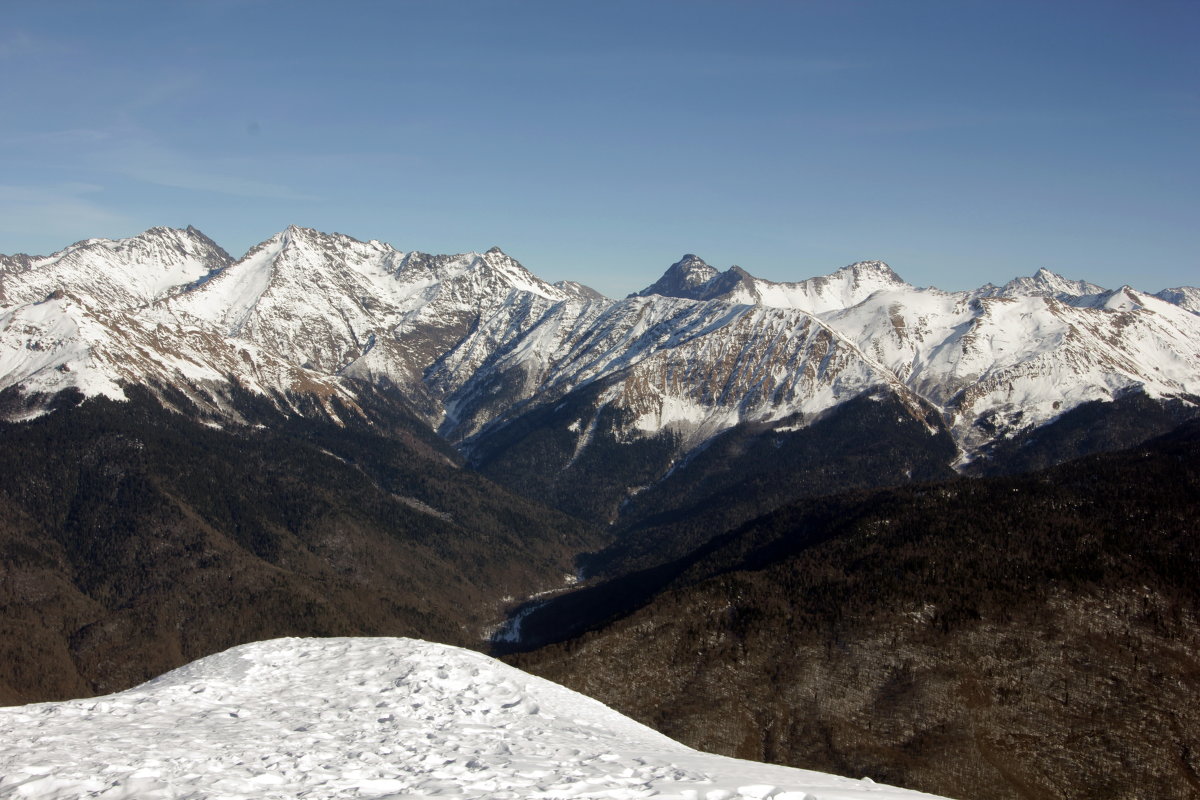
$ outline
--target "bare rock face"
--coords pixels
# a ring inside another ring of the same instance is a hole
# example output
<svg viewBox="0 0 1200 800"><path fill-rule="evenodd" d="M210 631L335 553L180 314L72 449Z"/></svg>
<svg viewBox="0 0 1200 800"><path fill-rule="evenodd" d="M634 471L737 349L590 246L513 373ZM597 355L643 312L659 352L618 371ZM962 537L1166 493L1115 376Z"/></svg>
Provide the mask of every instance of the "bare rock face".
<svg viewBox="0 0 1200 800"><path fill-rule="evenodd" d="M637 293L638 297L654 295L699 299L704 293L704 287L711 281L719 276L719 271L706 263L695 254L685 254L681 259L670 267L657 282Z"/></svg>

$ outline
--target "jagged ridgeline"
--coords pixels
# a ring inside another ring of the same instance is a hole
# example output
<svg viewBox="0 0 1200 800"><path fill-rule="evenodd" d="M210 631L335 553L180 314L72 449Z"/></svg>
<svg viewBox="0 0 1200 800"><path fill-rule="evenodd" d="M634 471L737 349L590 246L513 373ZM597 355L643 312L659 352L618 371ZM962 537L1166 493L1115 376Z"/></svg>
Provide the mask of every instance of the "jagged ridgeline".
<svg viewBox="0 0 1200 800"><path fill-rule="evenodd" d="M1200 319L1196 290L1186 287L1146 294L1127 287L1111 290L1041 270L1033 277L959 293L911 287L881 262L863 262L797 283L764 282L736 266L722 273L690 254L640 294L612 301L575 282L545 283L501 251L437 256L292 226L235 259L198 231L157 228L127 240L85 240L49 257L0 257L0 385L20 394L9 417L38 413L63 388L120 399L127 385L147 387L169 406L217 422L245 422L246 395L287 414L345 422L355 416L386 428L397 407L413 413L491 478L588 521L626 526L697 503L697 494L734 487L703 454L716 443L729 475L761 475L764 450L778 445L791 474L822 474L791 498L763 485L757 508L816 492L932 476L951 467L982 472L1053 463L1094 449L1132 444L1194 414L1200 385ZM1079 407L1129 399L1155 406L1154 413L1121 418L1111 436L1044 436L1039 432ZM817 424L836 412L862 416L837 423L880 441L905 440L908 459L872 459L829 446ZM913 446L916 428L928 430L929 446ZM870 411L864 397L886 404L886 414Z"/></svg>

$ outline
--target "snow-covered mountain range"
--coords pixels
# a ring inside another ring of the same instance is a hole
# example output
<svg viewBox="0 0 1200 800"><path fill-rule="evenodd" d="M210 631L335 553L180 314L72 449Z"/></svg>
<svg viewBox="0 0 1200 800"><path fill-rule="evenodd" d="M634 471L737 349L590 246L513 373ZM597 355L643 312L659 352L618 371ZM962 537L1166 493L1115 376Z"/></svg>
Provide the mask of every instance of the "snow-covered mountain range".
<svg viewBox="0 0 1200 800"><path fill-rule="evenodd" d="M694 751L584 696L471 651L409 639L282 639L241 646L193 663L136 688L104 697L0 709L0 796L66 800L88 797L158 799L249 798L608 798L622 800L652 796L682 800L865 800L903 800L934 796L861 780L735 759Z"/></svg>
<svg viewBox="0 0 1200 800"><path fill-rule="evenodd" d="M793 283L759 280L736 266L722 272L688 254L646 290L621 300L608 299L577 283L545 283L498 249L456 256L401 252L387 244L291 226L235 260L199 231L156 228L126 240L87 239L49 257L0 256L0 388L21 393L26 405L7 403L10 416L40 412L38 399L67 388L119 398L125 383L155 387L170 405L186 402L215 419L239 419L235 395L248 390L287 411L338 417L367 413L360 402L364 389L384 387L401 395L434 429L469 453L525 416L565 406L578 414L560 423L572 438L572 462L601 435L619 443L670 436L674 463L720 432L745 423L794 431L852 398L885 392L931 428L949 430L964 462L989 443L1041 425L1088 401L1108 401L1132 391L1194 405L1200 392L1200 289L1185 287L1148 294L1126 286L1111 290L1044 271L997 286L956 293L908 285L882 262L859 262L827 275Z"/></svg>

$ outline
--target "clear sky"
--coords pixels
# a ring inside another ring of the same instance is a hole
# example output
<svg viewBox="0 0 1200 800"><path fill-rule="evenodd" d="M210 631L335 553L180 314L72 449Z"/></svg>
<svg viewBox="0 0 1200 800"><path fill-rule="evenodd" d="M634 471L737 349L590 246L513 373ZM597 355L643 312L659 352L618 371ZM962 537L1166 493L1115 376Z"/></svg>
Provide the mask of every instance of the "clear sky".
<svg viewBox="0 0 1200 800"><path fill-rule="evenodd" d="M292 223L432 252L482 251L496 244L545 279L579 279L615 297L645 287L685 251L774 280L799 280L862 259L883 259L911 283L959 289L1033 273L1040 266L1112 287L1127 283L1148 290L1200 282L1200 4L1194 0L994 0L633 1L323 2L249 0L65 2L3 2L0 48L0 252L49 253L81 238L130 236L154 225L197 226L235 255Z"/></svg>

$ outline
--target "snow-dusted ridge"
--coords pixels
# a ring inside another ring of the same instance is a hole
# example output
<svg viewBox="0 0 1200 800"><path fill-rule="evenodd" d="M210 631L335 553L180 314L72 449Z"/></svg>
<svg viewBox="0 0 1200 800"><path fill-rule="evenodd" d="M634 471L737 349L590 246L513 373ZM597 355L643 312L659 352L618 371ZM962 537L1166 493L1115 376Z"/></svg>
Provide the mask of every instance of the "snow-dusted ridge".
<svg viewBox="0 0 1200 800"><path fill-rule="evenodd" d="M41 800L88 798L159 800L326 798L578 798L712 800L771 798L778 800L898 800L931 796L871 782L711 755L687 748L586 697L474 652L410 639L283 639L245 645L197 661L132 690L99 698L0 709L0 796Z"/></svg>
<svg viewBox="0 0 1200 800"><path fill-rule="evenodd" d="M290 413L354 414L362 384L395 386L423 417L454 443L467 443L529 411L592 386L603 386L598 402L623 414L618 440L672 433L685 450L734 425L785 420L792 427L865 392L890 391L912 409L936 410L968 459L989 441L1041 425L1086 401L1109 400L1131 390L1192 403L1200 393L1200 290L1184 287L1147 295L1125 286L1114 291L1042 270L1029 277L962 293L912 287L880 261L864 261L801 282L779 283L758 279L736 266L722 272L689 254L640 294L614 301L574 282L546 283L495 247L482 254L432 255L293 226L256 246L236 262L199 231L158 228L119 242L90 238L49 257L0 257L0 389L18 385L29 395L69 388L118 398L127 384L175 387L207 413L236 419L234 388L259 394ZM590 419L571 420L578 450L589 446Z"/></svg>
<svg viewBox="0 0 1200 800"><path fill-rule="evenodd" d="M224 269L233 261L223 249L194 228L178 229L155 227L138 236L120 240L90 239L78 242L51 256L0 256L0 302L7 306L41 301L54 292L70 292L109 308L125 308L145 305Z"/></svg>
<svg viewBox="0 0 1200 800"><path fill-rule="evenodd" d="M1176 287L1158 292L1155 296L1161 299L1200 315L1200 288L1192 287Z"/></svg>

